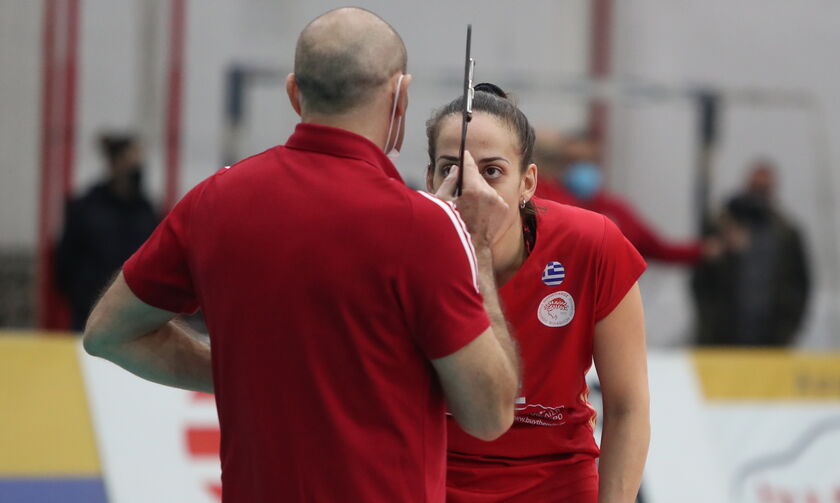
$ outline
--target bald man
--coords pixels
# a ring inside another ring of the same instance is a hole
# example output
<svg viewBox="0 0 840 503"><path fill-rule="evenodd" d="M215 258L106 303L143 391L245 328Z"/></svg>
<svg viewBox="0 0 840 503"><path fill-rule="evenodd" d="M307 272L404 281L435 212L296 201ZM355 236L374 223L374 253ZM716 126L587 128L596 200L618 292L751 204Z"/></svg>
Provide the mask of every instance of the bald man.
<svg viewBox="0 0 840 503"><path fill-rule="evenodd" d="M511 425L519 375L516 353L499 308L489 245L505 215L504 201L483 181L470 157L464 168L465 187L459 210L483 215L468 234L452 205L406 188L388 156L401 148L410 74L406 75L406 52L399 35L385 22L366 10L346 8L329 12L306 26L297 43L294 72L285 81L289 99L302 121L287 142L220 171L189 192L142 247L126 263L89 318L84 339L86 349L148 380L185 389L215 393L220 420L223 496L226 502L444 502L446 405L465 430L486 441L498 437ZM212 342L208 348L172 320L174 315L203 310Z"/></svg>

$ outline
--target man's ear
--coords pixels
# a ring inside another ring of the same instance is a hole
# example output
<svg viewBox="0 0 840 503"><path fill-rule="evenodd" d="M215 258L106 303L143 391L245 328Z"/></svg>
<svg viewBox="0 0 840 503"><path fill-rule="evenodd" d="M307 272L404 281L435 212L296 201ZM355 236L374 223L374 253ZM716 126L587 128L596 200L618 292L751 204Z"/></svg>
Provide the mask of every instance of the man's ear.
<svg viewBox="0 0 840 503"><path fill-rule="evenodd" d="M300 95L298 86L295 77L295 73L290 73L286 78L285 84L288 97L291 105L295 112L301 117L301 112Z"/></svg>
<svg viewBox="0 0 840 503"><path fill-rule="evenodd" d="M408 106L408 89L410 84L412 80L412 74L405 74L401 82L400 97L397 106L396 117L404 117Z"/></svg>

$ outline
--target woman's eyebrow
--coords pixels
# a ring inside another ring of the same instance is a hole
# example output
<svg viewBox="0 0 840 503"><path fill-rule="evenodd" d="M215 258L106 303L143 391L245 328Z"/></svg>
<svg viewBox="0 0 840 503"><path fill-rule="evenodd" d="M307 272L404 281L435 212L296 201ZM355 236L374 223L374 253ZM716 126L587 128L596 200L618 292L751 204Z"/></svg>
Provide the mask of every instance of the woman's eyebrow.
<svg viewBox="0 0 840 503"><path fill-rule="evenodd" d="M484 164L482 163L487 163L501 160L506 162L509 163L509 161L505 158L501 156L492 156L494 157L489 157L481 159L477 162Z"/></svg>
<svg viewBox="0 0 840 503"><path fill-rule="evenodd" d="M494 157L489 157L481 159L476 162L481 163L485 163L492 162L500 160L510 163L510 161L505 158L501 156L492 156ZM438 157L438 161L444 160L447 161L453 161L458 162L459 158L455 156L443 155Z"/></svg>

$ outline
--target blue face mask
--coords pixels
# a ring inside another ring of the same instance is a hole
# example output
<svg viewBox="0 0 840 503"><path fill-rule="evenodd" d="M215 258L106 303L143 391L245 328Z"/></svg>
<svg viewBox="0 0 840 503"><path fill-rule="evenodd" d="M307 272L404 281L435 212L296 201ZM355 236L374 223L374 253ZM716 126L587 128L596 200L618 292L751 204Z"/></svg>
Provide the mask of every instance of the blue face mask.
<svg viewBox="0 0 840 503"><path fill-rule="evenodd" d="M566 188L576 197L583 200L587 200L596 195L601 188L603 181L603 175L598 165L591 162L574 162L563 175L563 182Z"/></svg>

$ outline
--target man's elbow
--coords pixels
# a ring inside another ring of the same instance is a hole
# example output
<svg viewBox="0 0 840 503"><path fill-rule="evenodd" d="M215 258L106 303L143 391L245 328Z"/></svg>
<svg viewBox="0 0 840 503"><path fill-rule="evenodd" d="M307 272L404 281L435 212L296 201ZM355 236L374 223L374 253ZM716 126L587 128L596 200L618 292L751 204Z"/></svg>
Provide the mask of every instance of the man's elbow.
<svg viewBox="0 0 840 503"><path fill-rule="evenodd" d="M103 333L98 324L95 317L96 313L92 313L86 324L82 338L82 343L85 350L89 355L100 357L106 357L108 350L107 338Z"/></svg>
<svg viewBox="0 0 840 503"><path fill-rule="evenodd" d="M85 350L89 355L101 357L106 353L105 347L100 338L87 330L84 333L82 340L83 346Z"/></svg>
<svg viewBox="0 0 840 503"><path fill-rule="evenodd" d="M494 413L487 413L469 420L459 421L459 424L464 431L474 437L487 442L495 440L507 432L512 425L514 416L512 403L508 408L501 409Z"/></svg>
<svg viewBox="0 0 840 503"><path fill-rule="evenodd" d="M486 398L484 411L476 419L475 431L472 435L484 441L493 441L509 430L513 423L515 414L514 407L518 389L518 377L512 372L507 379L497 381L496 385Z"/></svg>
<svg viewBox="0 0 840 503"><path fill-rule="evenodd" d="M468 412L459 422L466 432L479 439L486 441L493 441L505 433L512 426L514 419L514 407L517 388L512 378L509 382L497 382L495 386L486 388L483 399L475 403L481 405ZM477 394L473 396L481 396Z"/></svg>
<svg viewBox="0 0 840 503"><path fill-rule="evenodd" d="M499 413L495 419L484 426L475 436L481 440L489 442L497 439L509 430L513 423L514 417L513 407L511 406L505 411Z"/></svg>

